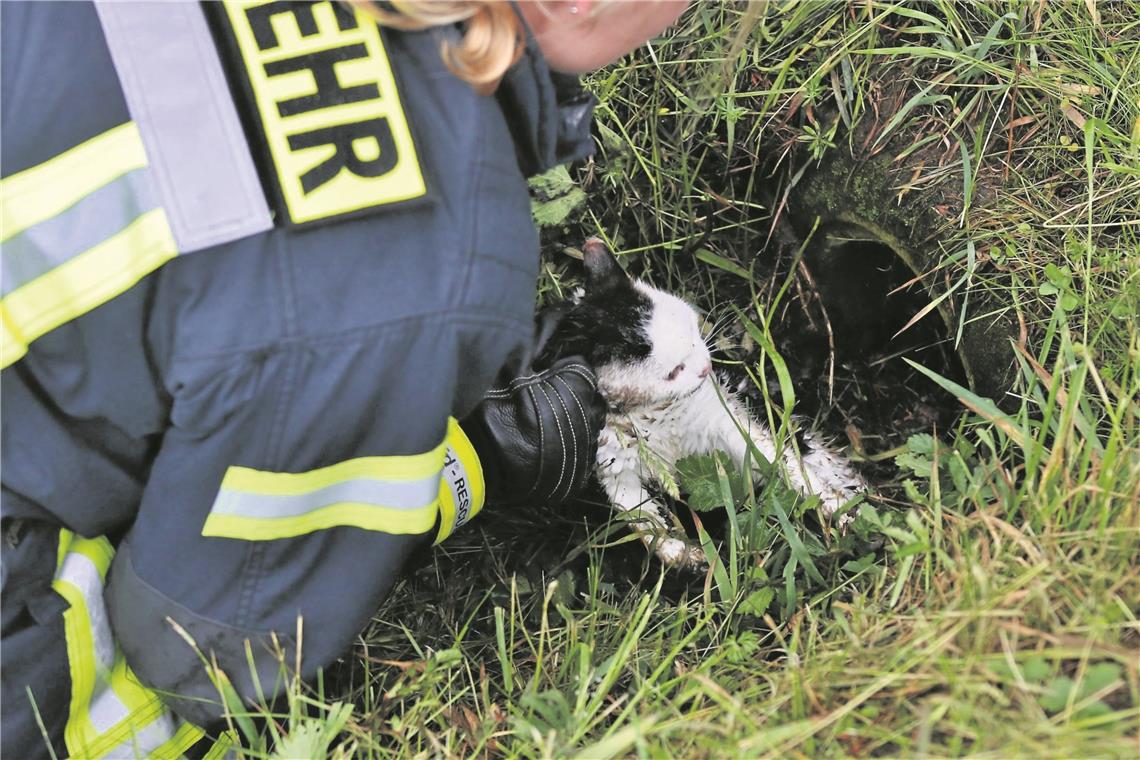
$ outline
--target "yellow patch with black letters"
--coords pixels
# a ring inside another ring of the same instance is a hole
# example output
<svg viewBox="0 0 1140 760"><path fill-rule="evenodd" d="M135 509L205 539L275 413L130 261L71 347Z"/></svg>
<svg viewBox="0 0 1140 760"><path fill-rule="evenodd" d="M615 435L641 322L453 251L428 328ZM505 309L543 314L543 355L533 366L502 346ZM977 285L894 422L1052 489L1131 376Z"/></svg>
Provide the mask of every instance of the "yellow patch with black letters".
<svg viewBox="0 0 1140 760"><path fill-rule="evenodd" d="M225 0L224 14L255 105L276 186L278 210L296 225L331 219L426 195L426 188L410 126L402 107L392 69L377 23L366 15L330 1L313 3Z"/></svg>

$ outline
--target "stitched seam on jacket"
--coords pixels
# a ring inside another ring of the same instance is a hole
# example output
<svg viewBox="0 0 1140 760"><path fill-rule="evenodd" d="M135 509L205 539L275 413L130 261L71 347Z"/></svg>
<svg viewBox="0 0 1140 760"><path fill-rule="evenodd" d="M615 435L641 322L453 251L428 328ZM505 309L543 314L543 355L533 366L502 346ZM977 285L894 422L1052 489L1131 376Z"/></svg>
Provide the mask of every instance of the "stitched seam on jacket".
<svg viewBox="0 0 1140 760"><path fill-rule="evenodd" d="M475 257L474 243L478 240L479 218L477 211L479 206L478 201L481 194L479 185L483 174L483 160L472 161L470 170L466 213L470 223L470 234L465 238L468 242L464 257L465 266L456 303L467 304ZM474 106L478 114L473 145L483 151L484 120L482 99L476 98Z"/></svg>

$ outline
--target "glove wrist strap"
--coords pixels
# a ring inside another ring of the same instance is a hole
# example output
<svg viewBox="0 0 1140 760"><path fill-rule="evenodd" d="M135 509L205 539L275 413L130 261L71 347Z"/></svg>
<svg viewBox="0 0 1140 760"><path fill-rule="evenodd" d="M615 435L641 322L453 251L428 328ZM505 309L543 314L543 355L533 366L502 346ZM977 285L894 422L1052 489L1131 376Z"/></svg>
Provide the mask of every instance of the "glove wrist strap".
<svg viewBox="0 0 1140 760"><path fill-rule="evenodd" d="M449 421L446 441L447 445L439 492L440 521L438 534L434 543L439 544L481 511L485 501L486 487L481 463L469 439L456 420L452 417Z"/></svg>

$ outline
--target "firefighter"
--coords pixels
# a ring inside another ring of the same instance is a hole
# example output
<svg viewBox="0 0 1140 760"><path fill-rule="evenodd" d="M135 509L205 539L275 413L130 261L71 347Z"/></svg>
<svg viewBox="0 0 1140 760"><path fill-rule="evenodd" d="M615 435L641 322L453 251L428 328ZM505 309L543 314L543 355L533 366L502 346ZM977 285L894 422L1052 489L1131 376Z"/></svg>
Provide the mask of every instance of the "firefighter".
<svg viewBox="0 0 1140 760"><path fill-rule="evenodd" d="M673 22L684 2L616 3L599 11L587 0L509 4L490 2L303 3L227 0L223 3L0 3L2 45L2 283L3 527L2 756L167 757L223 754L226 742L215 741L229 693L246 705L277 682L280 653L307 679L345 651L386 595L410 552L421 543L443 541L490 502L566 499L588 475L602 412L591 368L574 356L535 370L532 309L539 256L524 177L589 152L589 99L560 71L579 72L613 60Z"/></svg>

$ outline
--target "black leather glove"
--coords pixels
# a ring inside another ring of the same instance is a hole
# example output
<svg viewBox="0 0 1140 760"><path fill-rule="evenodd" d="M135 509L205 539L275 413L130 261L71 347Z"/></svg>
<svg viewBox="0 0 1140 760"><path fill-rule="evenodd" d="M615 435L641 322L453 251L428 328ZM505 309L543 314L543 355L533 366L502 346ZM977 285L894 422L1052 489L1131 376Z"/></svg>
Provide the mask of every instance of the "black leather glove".
<svg viewBox="0 0 1140 760"><path fill-rule="evenodd" d="M474 447L484 471L488 503L509 504L537 501L558 504L578 493L594 468L598 435L604 423L606 406L597 390L597 379L591 366L581 356L560 357L541 370L533 364L557 326L563 312L552 308L539 315L536 339L530 350L508 364L500 374L496 385L486 393L481 404L460 424Z"/></svg>

